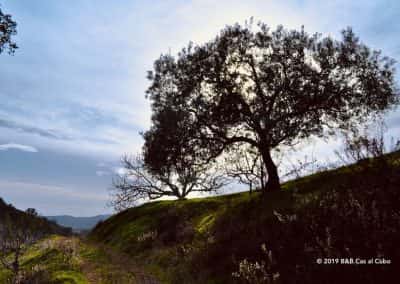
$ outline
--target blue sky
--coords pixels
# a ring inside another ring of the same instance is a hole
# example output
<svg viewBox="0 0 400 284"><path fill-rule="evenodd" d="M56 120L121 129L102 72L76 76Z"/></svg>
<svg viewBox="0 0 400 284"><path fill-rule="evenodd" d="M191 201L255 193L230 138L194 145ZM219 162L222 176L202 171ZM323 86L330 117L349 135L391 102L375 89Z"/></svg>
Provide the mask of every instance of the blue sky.
<svg viewBox="0 0 400 284"><path fill-rule="evenodd" d="M381 50L387 55L400 61L400 4L397 0L387 1L269 1L265 0L233 1L120 1L85 0L78 1L50 0L27 1L23 0L2 0L1 5L3 12L11 13L18 24L18 34L15 39L20 47L13 57L3 53L0 57L0 197L20 208L34 207L44 215L67 214L86 216L112 211L106 205L112 176L118 169L120 156L125 153L134 153L140 149L142 142L139 132L147 129L150 124L150 109L144 93L147 86L146 71L151 69L153 61L162 53L174 53L191 41L201 43L214 37L217 32L227 24L242 23L251 16L274 27L280 23L290 28L298 28L303 24L307 31L337 36L340 30L351 25L364 43ZM400 119L399 110L388 115L389 132L396 136L399 132ZM317 146L319 153L329 154L337 143L331 139L330 144Z"/></svg>

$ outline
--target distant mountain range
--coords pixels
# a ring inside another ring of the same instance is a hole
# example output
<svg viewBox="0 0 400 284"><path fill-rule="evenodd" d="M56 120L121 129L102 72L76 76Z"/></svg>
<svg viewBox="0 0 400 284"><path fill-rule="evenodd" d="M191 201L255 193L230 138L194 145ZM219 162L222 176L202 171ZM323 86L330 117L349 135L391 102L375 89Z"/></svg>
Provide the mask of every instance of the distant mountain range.
<svg viewBox="0 0 400 284"><path fill-rule="evenodd" d="M73 229L73 231L78 232L82 231L91 230L97 223L106 219L112 215L99 215L91 217L76 217L68 215L60 215L58 216L46 216L47 219L54 221L58 224L65 227L69 227Z"/></svg>

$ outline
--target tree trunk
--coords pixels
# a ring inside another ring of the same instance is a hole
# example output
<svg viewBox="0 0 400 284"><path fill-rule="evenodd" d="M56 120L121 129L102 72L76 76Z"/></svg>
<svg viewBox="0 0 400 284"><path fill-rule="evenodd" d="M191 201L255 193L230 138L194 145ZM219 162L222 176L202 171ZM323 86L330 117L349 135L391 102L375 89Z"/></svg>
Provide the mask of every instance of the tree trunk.
<svg viewBox="0 0 400 284"><path fill-rule="evenodd" d="M270 151L267 147L261 147L260 150L267 172L268 176L268 180L266 184L265 188L263 188L264 192L266 192L277 191L281 189L279 176L278 173L277 168L273 160L272 159Z"/></svg>

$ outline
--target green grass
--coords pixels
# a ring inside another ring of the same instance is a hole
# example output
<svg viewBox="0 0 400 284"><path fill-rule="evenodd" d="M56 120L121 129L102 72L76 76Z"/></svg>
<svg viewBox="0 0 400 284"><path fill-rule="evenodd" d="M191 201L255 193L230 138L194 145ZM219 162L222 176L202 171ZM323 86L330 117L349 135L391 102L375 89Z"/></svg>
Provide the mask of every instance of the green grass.
<svg viewBox="0 0 400 284"><path fill-rule="evenodd" d="M69 283L73 284L96 283L144 283L141 275L152 274L162 283L205 283L214 284L231 282L230 276L238 260L242 259L252 252L259 251L271 223L277 221L273 211L281 213L296 212L329 190L344 186L360 173L358 164L318 173L282 184L283 190L263 195L259 192L245 192L205 198L197 198L180 201L163 201L151 202L119 213L100 223L89 235L88 240L83 240L73 237L52 236L30 247L22 258L22 266L24 271L42 270L50 283ZM400 167L400 152L386 155L393 167ZM0 268L0 283L6 283L9 272ZM376 161L368 160L361 163L374 168Z"/></svg>
<svg viewBox="0 0 400 284"><path fill-rule="evenodd" d="M225 283L226 280L218 280L218 275L207 275L207 265L217 265L229 267L230 257L235 254L240 255L246 249L260 248L258 235L262 225L274 221L274 210L281 213L297 211L311 202L327 191L344 185L356 175L359 175L359 164L318 173L287 182L282 185L283 190L279 192L271 192L263 196L258 192L244 192L227 195L204 198L197 198L180 201L160 201L148 203L135 208L131 208L113 216L96 227L88 237L93 240L111 247L117 251L126 253L165 283ZM201 263L201 257L207 256L209 246L217 247L222 253L210 259L214 264ZM198 274L205 274L203 279L195 279L190 275L186 275L193 267L189 267L189 263L194 263L194 269L202 265L206 267ZM388 160L396 167L399 162L400 152L387 155ZM139 240L138 237L150 232L157 232L157 237L150 240ZM255 240L252 248L239 248L244 244L243 240ZM361 163L374 167L375 161L369 160ZM220 243L216 244L213 238L217 238Z"/></svg>
<svg viewBox="0 0 400 284"><path fill-rule="evenodd" d="M215 197L190 199L183 201L174 201L149 203L139 207L130 209L112 217L96 228L90 236L93 240L102 242L117 250L128 254L135 260L143 265L148 272L154 275L164 283L177 283L176 276L189 271L186 265L197 252L203 250L206 242L221 220L225 220L227 216L247 216L251 221L255 216L265 218L271 218L273 209L290 207L292 195L285 192L271 194L267 200L260 199L260 193L254 192L250 195L246 192L235 194ZM157 232L157 239L145 242L139 242L136 237L149 232ZM176 236L178 232L189 231L186 235ZM258 208L261 210L249 210L249 208ZM189 283L186 278L183 283ZM180 252L185 250L189 252Z"/></svg>
<svg viewBox="0 0 400 284"><path fill-rule="evenodd" d="M55 271L57 272L53 272L53 274L52 281L60 283L71 284L83 284L88 283L86 279L81 273L74 271Z"/></svg>
<svg viewBox="0 0 400 284"><path fill-rule="evenodd" d="M79 239L75 237L71 237L51 236L31 246L22 257L21 262L23 272L38 275L41 277L38 283L71 284L81 284L94 283L98 284L119 283L136 283L134 274L129 272L128 269L119 263L120 256L111 256L106 250L101 247ZM0 283L7 283L7 279L11 276L9 271L0 269Z"/></svg>
<svg viewBox="0 0 400 284"><path fill-rule="evenodd" d="M8 280L11 276L11 273L8 271L2 268L0 268L0 283L7 283L7 278Z"/></svg>
<svg viewBox="0 0 400 284"><path fill-rule="evenodd" d="M53 236L36 243L38 244L33 245L22 255L21 262L21 268L22 272L32 275L42 275L39 279L39 283L43 282L48 283L59 283L82 284L88 283L80 270L81 258L77 255L70 256L65 253L60 245L62 241L68 239L64 237ZM0 271L0 283L7 283L7 280L12 274L8 271L4 269Z"/></svg>

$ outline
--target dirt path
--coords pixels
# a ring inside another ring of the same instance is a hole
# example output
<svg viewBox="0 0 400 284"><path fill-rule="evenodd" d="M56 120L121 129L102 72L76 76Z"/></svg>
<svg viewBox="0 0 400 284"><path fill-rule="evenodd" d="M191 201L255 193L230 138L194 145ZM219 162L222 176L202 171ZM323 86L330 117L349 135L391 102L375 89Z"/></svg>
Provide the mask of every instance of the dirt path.
<svg viewBox="0 0 400 284"><path fill-rule="evenodd" d="M126 273L135 279L136 283L145 284L159 284L160 282L156 280L156 278L145 273L143 269L139 268L139 266L132 261L127 255L113 251L114 250L104 247L100 247L106 254L110 260L110 262L126 271Z"/></svg>
<svg viewBox="0 0 400 284"><path fill-rule="evenodd" d="M70 238L62 237L48 244L51 247L63 252L63 254L68 255L76 260L84 277L85 277L88 283L95 284L159 284L160 282L146 273L126 255L116 252L109 248L73 237Z"/></svg>
<svg viewBox="0 0 400 284"><path fill-rule="evenodd" d="M153 277L144 272L144 270L139 268L139 266L132 261L128 256L116 252L111 249L91 243L88 246L94 247L101 252L103 260L99 262L95 261L85 261L82 267L84 273L90 283L96 284L100 283L121 284L159 284L160 282ZM105 259L107 263L103 263Z"/></svg>

